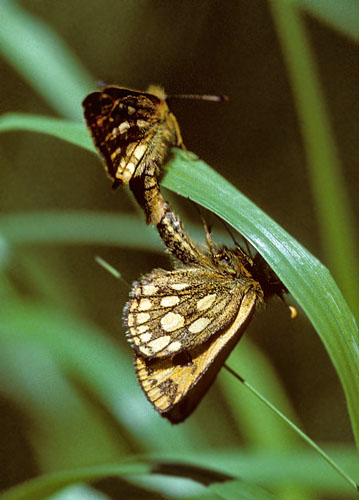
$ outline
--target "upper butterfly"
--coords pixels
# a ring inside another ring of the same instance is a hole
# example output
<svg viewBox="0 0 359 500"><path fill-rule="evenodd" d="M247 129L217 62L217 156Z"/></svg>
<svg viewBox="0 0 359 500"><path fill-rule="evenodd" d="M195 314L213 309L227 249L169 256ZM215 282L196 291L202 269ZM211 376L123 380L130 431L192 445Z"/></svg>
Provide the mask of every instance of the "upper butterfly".
<svg viewBox="0 0 359 500"><path fill-rule="evenodd" d="M170 111L166 102L166 96L162 88L155 86L150 86L147 93L116 86L106 86L100 91L94 92L88 95L83 102L84 115L97 149L103 158L108 175L113 181L113 189L122 184L128 184L133 177L141 176L149 164L155 167L154 174L157 178L159 174L159 169L164 162L172 146L184 147L176 118Z"/></svg>

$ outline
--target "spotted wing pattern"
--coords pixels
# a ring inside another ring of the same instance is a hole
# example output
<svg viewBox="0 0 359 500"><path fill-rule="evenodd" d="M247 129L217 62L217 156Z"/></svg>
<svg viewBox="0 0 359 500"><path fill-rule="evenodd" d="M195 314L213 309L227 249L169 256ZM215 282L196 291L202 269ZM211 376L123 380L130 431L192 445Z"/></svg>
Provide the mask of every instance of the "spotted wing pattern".
<svg viewBox="0 0 359 500"><path fill-rule="evenodd" d="M159 97L154 94L136 91L116 86L107 86L100 91L94 92L88 95L83 102L84 115L96 147L103 158L108 175L114 181L114 185L127 184L133 176L139 176L145 171L147 163L154 160L157 167L162 164L171 146L177 145L181 142L178 126L175 118L169 110L165 100L164 92L158 91Z"/></svg>
<svg viewBox="0 0 359 500"><path fill-rule="evenodd" d="M228 326L233 321L237 314L244 296L252 289L257 289L257 283L245 276L235 278L217 273L205 268L187 267L171 271L155 270L140 281L134 283L125 313L125 322L127 326L127 336L132 346L139 354L148 359L169 357L184 351L190 351L194 347L205 343L208 339Z"/></svg>
<svg viewBox="0 0 359 500"><path fill-rule="evenodd" d="M135 359L135 366L138 380L147 398L158 412L173 423L178 423L186 419L195 408L209 387L231 351L238 342L253 314L258 297L256 290L251 290L246 294L242 296L236 315L231 324L221 332L208 341L194 348L188 353L182 353L171 358L150 360L136 354Z"/></svg>

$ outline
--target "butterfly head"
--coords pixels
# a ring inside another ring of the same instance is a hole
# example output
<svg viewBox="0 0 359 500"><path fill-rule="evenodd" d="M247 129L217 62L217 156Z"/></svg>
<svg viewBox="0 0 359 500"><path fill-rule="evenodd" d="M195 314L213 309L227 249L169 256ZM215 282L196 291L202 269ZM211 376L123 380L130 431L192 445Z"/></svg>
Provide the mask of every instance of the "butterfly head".
<svg viewBox="0 0 359 500"><path fill-rule="evenodd" d="M245 275L250 278L251 276L249 269L253 264L253 262L249 256L238 246L234 249L230 249L225 246L223 246L218 249L211 254L212 261L221 274L235 277L240 275L241 276Z"/></svg>

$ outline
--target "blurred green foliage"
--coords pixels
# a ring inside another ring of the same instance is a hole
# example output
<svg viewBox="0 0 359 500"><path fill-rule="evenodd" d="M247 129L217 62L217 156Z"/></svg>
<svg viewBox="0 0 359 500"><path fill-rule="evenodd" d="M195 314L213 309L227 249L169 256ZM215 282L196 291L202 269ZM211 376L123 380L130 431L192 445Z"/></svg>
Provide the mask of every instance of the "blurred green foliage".
<svg viewBox="0 0 359 500"><path fill-rule="evenodd" d="M357 213L358 131L357 73L356 69L358 33L352 21L359 15L357 2L342 0L340 12L332 2L277 1L272 3L246 1L160 2L121 0L61 2L1 0L0 40L2 83L1 113L20 112L0 118L0 130L14 130L0 135L1 175L0 258L1 278L0 345L0 489L7 489L35 476L45 475L5 494L7 499L44 498L64 487L79 482L91 482L94 488L81 490L81 498L248 498L272 498L262 487L282 499L349 498L357 494L317 456L307 450L291 432L227 374L222 374L193 416L184 424L173 427L155 414L137 386L121 318L129 287L103 271L93 260L97 253L111 262L129 283L155 267L169 265L151 228L145 228L143 216L134 217L132 200L123 189L114 197L98 159L69 143L89 142L83 127L75 123L63 142L46 135L19 132L24 129L64 136L63 122L53 115L81 120L81 99L102 80L140 89L151 83L162 83L170 93L211 92L230 95L230 104L180 102L175 109L186 145L247 195L328 265L349 304L358 313L357 233L351 213ZM335 371L302 311L293 323L282 305L274 303L253 320L246 335L228 362L257 386L273 402L300 424L315 440L331 442L331 455L358 481L355 453L343 393ZM355 366L355 357L346 365L342 352L354 350L358 339L354 331L351 344L346 305L336 313L341 322L343 349L334 339L328 351L345 366L336 365L339 375ZM174 163L164 181L172 190L184 171ZM197 212L183 202L178 210L186 220L198 223ZM321 304L321 323L330 299L342 305L340 294L330 297L313 298ZM80 498L79 489L65 489L66 498ZM208 212L215 234L220 237L222 228ZM353 385L345 390L356 392L356 373L349 373ZM232 203L224 196L222 202L225 216ZM199 196L200 183L193 183L194 199ZM32 115L48 115L46 124ZM276 259L276 248L268 257ZM333 332L325 332L328 343Z"/></svg>

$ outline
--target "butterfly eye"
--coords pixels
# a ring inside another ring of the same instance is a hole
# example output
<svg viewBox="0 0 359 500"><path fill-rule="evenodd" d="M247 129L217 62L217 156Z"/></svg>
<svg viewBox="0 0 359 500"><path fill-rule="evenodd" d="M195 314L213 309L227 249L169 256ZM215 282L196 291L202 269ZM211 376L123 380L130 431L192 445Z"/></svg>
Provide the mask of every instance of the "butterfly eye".
<svg viewBox="0 0 359 500"><path fill-rule="evenodd" d="M222 251L218 253L214 256L218 264L223 264L221 265L227 266L231 264L231 259L228 255L228 254Z"/></svg>

